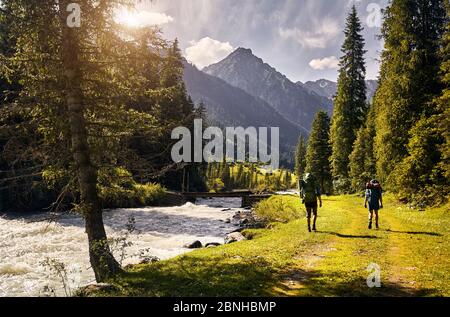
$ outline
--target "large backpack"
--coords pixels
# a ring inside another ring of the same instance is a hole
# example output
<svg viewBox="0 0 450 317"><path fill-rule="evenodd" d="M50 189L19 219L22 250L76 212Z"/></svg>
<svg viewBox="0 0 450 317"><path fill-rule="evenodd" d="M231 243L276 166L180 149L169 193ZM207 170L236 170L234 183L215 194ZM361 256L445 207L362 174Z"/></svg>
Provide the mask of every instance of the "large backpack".
<svg viewBox="0 0 450 317"><path fill-rule="evenodd" d="M317 193L316 189L317 189L316 181L315 177L311 174L307 174L303 180L301 182L301 188L303 192L303 199L305 203L316 203L317 201Z"/></svg>
<svg viewBox="0 0 450 317"><path fill-rule="evenodd" d="M378 202L382 194L382 188L380 183L376 180L373 180L368 183L367 184L366 188L370 191L370 201L373 202Z"/></svg>

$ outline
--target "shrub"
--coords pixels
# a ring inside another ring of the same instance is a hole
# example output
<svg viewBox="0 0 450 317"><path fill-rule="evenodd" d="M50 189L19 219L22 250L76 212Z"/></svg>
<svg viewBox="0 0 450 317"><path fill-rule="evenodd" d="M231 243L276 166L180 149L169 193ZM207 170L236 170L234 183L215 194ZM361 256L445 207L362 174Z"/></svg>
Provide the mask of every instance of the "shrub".
<svg viewBox="0 0 450 317"><path fill-rule="evenodd" d="M208 187L210 190L210 192L214 192L217 193L222 191L225 189L225 185L221 178L215 178L209 182Z"/></svg>
<svg viewBox="0 0 450 317"><path fill-rule="evenodd" d="M279 222L286 223L304 217L304 214L301 209L300 204L300 200L295 197L291 196L275 196L256 204L255 211L258 218L267 223L274 222Z"/></svg>
<svg viewBox="0 0 450 317"><path fill-rule="evenodd" d="M133 208L153 205L158 205L165 195L165 190L161 185L152 183L144 184L139 184L135 182L130 172L123 168L119 167L112 169L102 169L99 173L99 195L103 208Z"/></svg>
<svg viewBox="0 0 450 317"><path fill-rule="evenodd" d="M165 189L161 185L152 183L142 185L140 184L134 184L133 188L135 195L135 199L142 205L154 205L158 204L164 198L165 194Z"/></svg>
<svg viewBox="0 0 450 317"><path fill-rule="evenodd" d="M149 183L144 185L136 184L132 185L131 189L126 189L117 185L106 187L101 187L99 193L103 208L133 208L153 205L154 206L159 204L165 194L165 190L161 185Z"/></svg>

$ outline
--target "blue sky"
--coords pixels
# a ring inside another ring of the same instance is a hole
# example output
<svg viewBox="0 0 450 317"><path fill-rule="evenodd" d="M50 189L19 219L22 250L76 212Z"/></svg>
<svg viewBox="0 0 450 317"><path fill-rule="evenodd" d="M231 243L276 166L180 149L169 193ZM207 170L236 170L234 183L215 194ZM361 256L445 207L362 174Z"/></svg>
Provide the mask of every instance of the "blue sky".
<svg viewBox="0 0 450 317"><path fill-rule="evenodd" d="M367 79L376 79L379 68L378 61L383 42L376 38L380 31L380 18L379 9L386 6L388 0L179 0L148 0L139 6L139 13L132 18L136 21L157 24L161 27L165 38L170 39L178 38L184 55L200 68L220 60L239 47L250 48L258 56L294 81L304 81L322 79L337 80L337 60L341 55L340 47L343 41L343 31L346 16L352 5L356 4L365 29L363 34L366 40Z"/></svg>

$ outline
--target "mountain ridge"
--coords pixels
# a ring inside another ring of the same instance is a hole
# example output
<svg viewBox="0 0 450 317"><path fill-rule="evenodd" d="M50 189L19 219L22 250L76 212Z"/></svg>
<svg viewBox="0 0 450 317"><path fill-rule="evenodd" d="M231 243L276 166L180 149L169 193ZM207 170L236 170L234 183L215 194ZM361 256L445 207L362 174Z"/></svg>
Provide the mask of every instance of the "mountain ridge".
<svg viewBox="0 0 450 317"><path fill-rule="evenodd" d="M301 86L309 90L309 91L332 100L337 93L337 83L326 79L321 79L314 81L308 81L304 83L300 82L295 83ZM367 100L371 102L373 99L375 94L378 87L378 80L366 80L367 96Z"/></svg>
<svg viewBox="0 0 450 317"><path fill-rule="evenodd" d="M196 104L203 102L205 106L207 116L211 124L222 127L231 126L236 127L240 126L245 127L280 127L280 161L287 167L292 167L293 163L293 154L299 135L307 136L309 131L287 120L271 106L263 100L250 95L241 89L230 85L222 79L204 73L188 62L184 60L184 81L188 93Z"/></svg>
<svg viewBox="0 0 450 317"><path fill-rule="evenodd" d="M332 99L337 90L337 83L324 79L303 83L299 82L295 83L260 58L254 55L251 49L239 47L224 59L200 70L195 66L184 60L184 79L188 93L196 104L204 102L208 118L212 124L223 127L227 126L258 127L280 127L280 151L284 165L292 167L293 156L299 135L308 135L316 113L321 110L326 110L331 116L333 109ZM368 81L368 97L371 98L375 92L377 85L377 81Z"/></svg>
<svg viewBox="0 0 450 317"><path fill-rule="evenodd" d="M329 99L311 92L305 88L293 82L284 75L258 57L253 54L252 50L240 47L230 54L223 60L204 68L203 72L216 77L220 78L232 86L240 88L252 96L262 99L275 109L287 120L310 130L314 117L318 111L323 110L331 113L332 109L332 104Z"/></svg>

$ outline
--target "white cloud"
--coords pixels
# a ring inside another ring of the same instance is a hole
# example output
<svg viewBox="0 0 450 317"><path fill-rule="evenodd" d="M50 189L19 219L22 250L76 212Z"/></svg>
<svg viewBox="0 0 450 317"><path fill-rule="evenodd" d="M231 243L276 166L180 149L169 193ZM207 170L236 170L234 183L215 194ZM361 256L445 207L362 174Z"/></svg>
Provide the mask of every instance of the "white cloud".
<svg viewBox="0 0 450 317"><path fill-rule="evenodd" d="M329 19L325 19L320 23L314 23L313 30L303 30L296 27L294 28L280 28L279 31L280 36L284 39L293 39L306 48L324 48L328 45L330 40L334 39L340 30L339 25L335 20Z"/></svg>
<svg viewBox="0 0 450 317"><path fill-rule="evenodd" d="M337 57L335 56L331 56L321 59L314 59L309 63L310 67L317 70L334 69L338 69L339 67L339 61Z"/></svg>
<svg viewBox="0 0 450 317"><path fill-rule="evenodd" d="M212 39L209 37L205 37L198 41L191 41L190 44L193 45L185 49L186 55L186 59L201 69L212 64L217 62L221 60L230 54L233 50L233 48L229 42L222 42Z"/></svg>
<svg viewBox="0 0 450 317"><path fill-rule="evenodd" d="M142 27L167 24L174 21L174 18L164 13L145 11L136 11L120 10L116 15L115 19L117 23L125 24L134 27Z"/></svg>

